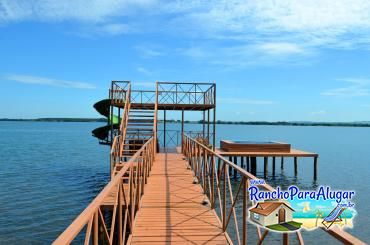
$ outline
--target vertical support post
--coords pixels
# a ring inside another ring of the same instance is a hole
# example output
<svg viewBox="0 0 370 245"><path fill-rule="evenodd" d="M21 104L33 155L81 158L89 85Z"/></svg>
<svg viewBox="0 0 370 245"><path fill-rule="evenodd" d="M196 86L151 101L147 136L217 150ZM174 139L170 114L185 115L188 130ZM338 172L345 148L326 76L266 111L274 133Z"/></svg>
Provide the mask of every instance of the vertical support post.
<svg viewBox="0 0 370 245"><path fill-rule="evenodd" d="M158 135L158 81L156 81L155 102L155 113L154 117L155 121L154 123L155 123L154 142L154 147L153 158L157 152L159 152Z"/></svg>
<svg viewBox="0 0 370 245"><path fill-rule="evenodd" d="M182 110L182 114L181 127L181 136L182 140L183 141L184 129L184 110ZM183 142L182 142L182 143L183 146Z"/></svg>
<svg viewBox="0 0 370 245"><path fill-rule="evenodd" d="M163 135L164 138L164 148L166 148L166 110L164 110L164 123L163 121L164 127L164 134L163 132L164 136Z"/></svg>
<svg viewBox="0 0 370 245"><path fill-rule="evenodd" d="M207 188L206 183L207 183L206 178L206 176L207 172L206 174L207 163L206 151L202 146L201 151L203 161L201 162L203 162L202 171L202 177L203 191L205 195L207 191L206 190L206 186Z"/></svg>
<svg viewBox="0 0 370 245"><path fill-rule="evenodd" d="M122 200L121 202L122 196L122 192L121 187L122 189L122 185L123 184L119 183L118 190L118 223L118 240L119 244L123 244L123 237L122 220ZM127 207L128 209L128 204Z"/></svg>
<svg viewBox="0 0 370 245"><path fill-rule="evenodd" d="M297 164L298 166L298 161L297 157L294 157L294 174L297 175L297 166L298 168Z"/></svg>
<svg viewBox="0 0 370 245"><path fill-rule="evenodd" d="M282 155L281 160L281 169L284 169L284 157Z"/></svg>
<svg viewBox="0 0 370 245"><path fill-rule="evenodd" d="M317 180L317 166L318 160L317 162L318 158L316 155L314 158L314 180Z"/></svg>
<svg viewBox="0 0 370 245"><path fill-rule="evenodd" d="M208 108L207 113L207 139L210 144L210 111Z"/></svg>
<svg viewBox="0 0 370 245"><path fill-rule="evenodd" d="M203 126L203 130L202 135L204 136L202 136L204 140L205 136L205 111L203 111L203 121L202 122Z"/></svg>
<svg viewBox="0 0 370 245"><path fill-rule="evenodd" d="M256 175L257 161L256 157L251 157L251 173L254 175Z"/></svg>
<svg viewBox="0 0 370 245"><path fill-rule="evenodd" d="M268 168L268 157L264 157L264 176L266 177L267 176Z"/></svg>
<svg viewBox="0 0 370 245"><path fill-rule="evenodd" d="M275 155L272 159L272 173L274 177L275 175L275 167L276 163L276 159Z"/></svg>
<svg viewBox="0 0 370 245"><path fill-rule="evenodd" d="M247 169L248 173L250 170L250 158L248 155L246 158L247 163L246 161Z"/></svg>
<svg viewBox="0 0 370 245"><path fill-rule="evenodd" d="M111 142L111 146L112 148L113 140L113 121L112 123L113 115L113 80L111 84L110 99L110 115L108 117L108 121L110 124L111 128L110 132L111 138L110 137Z"/></svg>
<svg viewBox="0 0 370 245"><path fill-rule="evenodd" d="M215 178L214 180L215 174L215 157L212 153L211 158L211 174L210 172L211 176L211 209L214 209L215 207Z"/></svg>
<svg viewBox="0 0 370 245"><path fill-rule="evenodd" d="M98 210L94 213L93 228L94 228L93 231L93 243L94 245L98 245L99 241L98 240Z"/></svg>
<svg viewBox="0 0 370 245"><path fill-rule="evenodd" d="M215 139L216 135L216 83L214 83L214 95L213 97L214 101L213 118L213 150L215 150L216 146L216 137Z"/></svg>
<svg viewBox="0 0 370 245"><path fill-rule="evenodd" d="M218 158L217 167L217 172L219 180L221 176L221 168L220 170L221 166L221 160L222 159Z"/></svg>
<svg viewBox="0 0 370 245"><path fill-rule="evenodd" d="M247 199L248 197L247 192L248 186L247 188L248 182L246 177L243 177L243 212L243 216L242 220L243 224L243 230L242 234L243 238L242 240L242 244L245 245L247 244L247 208ZM243 160L243 157L242 158Z"/></svg>
<svg viewBox="0 0 370 245"><path fill-rule="evenodd" d="M229 175L232 175L232 168L229 164ZM232 155L231 157L230 155L228 160L231 162L232 162Z"/></svg>
<svg viewBox="0 0 370 245"><path fill-rule="evenodd" d="M225 233L226 229L226 186L227 180L226 180L228 176L227 177L227 173L228 169L226 165L225 166L223 169L224 175L223 192L223 196L222 215L223 216L222 219L223 230ZM226 164L226 162L223 163Z"/></svg>
<svg viewBox="0 0 370 245"><path fill-rule="evenodd" d="M236 156L234 156L234 163L237 167L238 163L238 157ZM236 181L237 177L237 171L234 167L233 176L234 174L234 178Z"/></svg>
<svg viewBox="0 0 370 245"><path fill-rule="evenodd" d="M178 84L175 84L175 91L176 89L175 94L175 103L173 104L177 104L178 88Z"/></svg>
<svg viewBox="0 0 370 245"><path fill-rule="evenodd" d="M244 168L244 156L241 156L241 168L245 169Z"/></svg>

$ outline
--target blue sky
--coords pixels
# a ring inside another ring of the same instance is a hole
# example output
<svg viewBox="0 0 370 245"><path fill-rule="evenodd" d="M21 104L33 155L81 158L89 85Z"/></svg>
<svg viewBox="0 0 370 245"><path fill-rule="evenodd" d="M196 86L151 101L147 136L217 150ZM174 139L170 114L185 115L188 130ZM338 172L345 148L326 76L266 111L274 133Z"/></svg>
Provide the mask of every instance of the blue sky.
<svg viewBox="0 0 370 245"><path fill-rule="evenodd" d="M111 80L132 80L135 87L149 88L150 82L161 81L217 81L218 120L262 120L361 121L370 119L370 2L366 0L346 0L256 1L204 1L116 0L68 1L42 0L0 0L0 118L75 117L98 117L92 106L95 101L105 98Z"/></svg>

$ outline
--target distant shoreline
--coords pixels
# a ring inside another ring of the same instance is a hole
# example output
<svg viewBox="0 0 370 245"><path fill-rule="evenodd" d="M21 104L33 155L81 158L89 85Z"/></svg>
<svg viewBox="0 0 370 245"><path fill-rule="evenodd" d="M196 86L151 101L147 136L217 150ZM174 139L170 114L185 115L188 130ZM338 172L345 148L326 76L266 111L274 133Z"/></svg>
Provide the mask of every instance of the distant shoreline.
<svg viewBox="0 0 370 245"><path fill-rule="evenodd" d="M219 120L215 123L218 124L241 125L259 125L282 126L316 126L339 127L370 127L370 122L301 122L279 121L275 122L261 121L223 121ZM47 118L25 119L20 119L0 118L0 121L15 122L102 122L106 123L108 119L104 118ZM186 121L183 123L190 124L201 124L204 122L201 120L199 121ZM168 120L167 123L181 123L181 120Z"/></svg>

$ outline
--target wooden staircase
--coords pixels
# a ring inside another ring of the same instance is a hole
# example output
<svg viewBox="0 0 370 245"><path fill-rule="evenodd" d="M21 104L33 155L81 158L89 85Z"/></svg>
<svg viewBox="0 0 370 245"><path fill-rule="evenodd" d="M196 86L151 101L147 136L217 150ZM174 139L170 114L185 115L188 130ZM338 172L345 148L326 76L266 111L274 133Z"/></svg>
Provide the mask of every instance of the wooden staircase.
<svg viewBox="0 0 370 245"><path fill-rule="evenodd" d="M133 107L130 101L130 97L129 95L126 100L125 111L126 119L121 121L120 144L119 157L119 161L112 164L112 176L116 175L122 168L126 162L128 162L143 145L152 137L156 138L156 126L157 104L154 109L143 109L143 106L138 107ZM127 92L130 96L130 91Z"/></svg>

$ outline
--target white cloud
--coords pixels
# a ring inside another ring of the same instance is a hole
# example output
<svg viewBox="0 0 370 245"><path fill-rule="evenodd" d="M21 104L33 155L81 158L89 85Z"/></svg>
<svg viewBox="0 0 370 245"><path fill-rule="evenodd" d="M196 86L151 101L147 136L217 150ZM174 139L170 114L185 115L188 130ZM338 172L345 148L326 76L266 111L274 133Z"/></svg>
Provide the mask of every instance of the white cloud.
<svg viewBox="0 0 370 245"><path fill-rule="evenodd" d="M183 55L193 58L198 59L203 58L207 58L205 57L210 56L210 53L201 47L191 47L189 48L183 49L179 49L178 52Z"/></svg>
<svg viewBox="0 0 370 245"><path fill-rule="evenodd" d="M256 46L256 48L264 53L274 55L284 55L299 54L303 54L307 52L307 51L298 45L296 44L284 42L279 42L275 43L263 43Z"/></svg>
<svg viewBox="0 0 370 245"><path fill-rule="evenodd" d="M138 11L147 9L154 4L155 0L93 0L89 1L85 0L66 0L62 1L50 0L30 0L26 1L20 0L2 0L0 3L0 22L31 20L48 21L56 21L75 20L85 22L105 22L113 17L130 15Z"/></svg>
<svg viewBox="0 0 370 245"><path fill-rule="evenodd" d="M152 72L143 67L137 67L137 71L147 76L152 75Z"/></svg>
<svg viewBox="0 0 370 245"><path fill-rule="evenodd" d="M124 33L128 33L130 31L130 27L126 24L122 24L112 23L111 24L107 24L103 25L98 28L97 27L97 32L102 33L100 34L117 35Z"/></svg>
<svg viewBox="0 0 370 245"><path fill-rule="evenodd" d="M326 96L331 96L347 98L366 96L370 95L370 88L369 90L370 83L370 79L356 78L346 78L344 79L338 79L338 81L341 81L349 83L350 85L344 87L336 88L325 91L320 94Z"/></svg>
<svg viewBox="0 0 370 245"><path fill-rule="evenodd" d="M245 65L257 63L249 60L251 55L264 55L257 61L263 63L269 60L268 57L284 57L283 61L289 60L293 57L308 56L319 48L368 48L370 43L370 0L286 0L282 1L270 0L259 0L239 1L235 0L223 1L189 0L170 1L160 0L68 0L63 1L47 0L1 0L0 5L0 24L27 20L48 22L77 21L81 24L87 26L86 30L96 33L115 35L132 32L151 33L171 35L182 40L197 40L196 44L187 49L183 43L178 53L194 58L212 62L208 58L218 52L218 48L228 46L234 52L223 60L222 55L217 62L234 64L232 56L237 55L241 57L238 61ZM151 57L163 56L164 51L149 48L142 50L144 56ZM213 48L208 46L210 40L215 44ZM239 49L245 52L238 54Z"/></svg>
<svg viewBox="0 0 370 245"><path fill-rule="evenodd" d="M247 99L243 98L218 98L218 100L217 101L221 103L239 104L244 104L261 105L268 105L275 104L275 102L274 101L264 100Z"/></svg>
<svg viewBox="0 0 370 245"><path fill-rule="evenodd" d="M2 78L5 80L12 81L20 83L30 84L34 84L51 86L67 88L82 89L93 89L97 88L93 85L89 83L72 81L59 80L50 78L40 77L27 75L11 74L12 75L7 75Z"/></svg>

